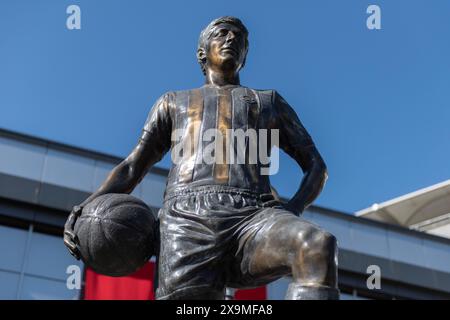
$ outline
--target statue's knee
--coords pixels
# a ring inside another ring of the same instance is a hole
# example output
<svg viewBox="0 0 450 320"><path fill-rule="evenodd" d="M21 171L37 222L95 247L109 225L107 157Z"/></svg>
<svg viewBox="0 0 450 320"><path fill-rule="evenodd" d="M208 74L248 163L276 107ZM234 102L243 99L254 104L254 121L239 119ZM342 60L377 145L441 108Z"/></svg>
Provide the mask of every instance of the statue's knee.
<svg viewBox="0 0 450 320"><path fill-rule="evenodd" d="M337 241L336 237L332 234L328 232L324 231L326 232L322 232L322 239L320 242L324 252L330 259L334 259L337 253Z"/></svg>
<svg viewBox="0 0 450 320"><path fill-rule="evenodd" d="M297 262L304 264L310 261L314 263L318 263L322 262L329 263L330 261L334 261L337 253L337 240L335 236L328 232L318 229L316 229L309 232L299 234L298 241L297 252L296 256L298 257Z"/></svg>

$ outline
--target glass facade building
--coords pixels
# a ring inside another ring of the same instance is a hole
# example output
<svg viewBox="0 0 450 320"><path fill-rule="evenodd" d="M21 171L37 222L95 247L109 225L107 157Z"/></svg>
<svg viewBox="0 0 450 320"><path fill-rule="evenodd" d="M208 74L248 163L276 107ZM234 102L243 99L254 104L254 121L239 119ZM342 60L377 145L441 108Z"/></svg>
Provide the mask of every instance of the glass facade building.
<svg viewBox="0 0 450 320"><path fill-rule="evenodd" d="M69 267L83 269L83 264L72 258L64 246L62 239L63 225L72 206L81 202L102 183L108 172L122 159L0 129L0 299L79 299L84 297L83 284L80 289L72 289L67 286ZM398 226L314 206L305 211L305 218L325 228L337 237L339 244L339 284L343 299L450 299L450 239L444 238ZM167 170L154 167L147 175L133 193L156 210L161 206ZM286 277L265 287L264 298L269 299L283 299L289 281ZM381 288L369 289L367 282L370 275L370 266L378 267L381 274Z"/></svg>

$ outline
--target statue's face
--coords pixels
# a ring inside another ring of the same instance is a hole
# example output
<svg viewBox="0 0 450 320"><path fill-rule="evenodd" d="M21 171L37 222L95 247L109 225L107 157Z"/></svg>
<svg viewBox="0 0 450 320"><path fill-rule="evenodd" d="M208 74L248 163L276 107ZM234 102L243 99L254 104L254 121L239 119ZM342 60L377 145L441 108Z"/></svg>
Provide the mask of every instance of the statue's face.
<svg viewBox="0 0 450 320"><path fill-rule="evenodd" d="M207 59L207 67L217 70L228 71L238 71L242 65L246 55L245 42L245 36L239 28L229 24L224 23L217 26L209 38L206 55Z"/></svg>

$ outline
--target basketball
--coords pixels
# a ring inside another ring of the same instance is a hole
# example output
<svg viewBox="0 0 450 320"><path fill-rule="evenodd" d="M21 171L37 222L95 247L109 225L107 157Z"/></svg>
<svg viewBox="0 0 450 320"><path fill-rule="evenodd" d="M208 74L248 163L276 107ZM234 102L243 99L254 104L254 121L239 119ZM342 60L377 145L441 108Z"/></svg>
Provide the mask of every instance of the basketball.
<svg viewBox="0 0 450 320"><path fill-rule="evenodd" d="M142 267L154 253L157 232L156 219L150 208L141 200L127 194L106 194L96 198L84 207L81 215L76 222L74 231L78 239L80 254L85 264L97 273L116 277L129 275Z"/></svg>

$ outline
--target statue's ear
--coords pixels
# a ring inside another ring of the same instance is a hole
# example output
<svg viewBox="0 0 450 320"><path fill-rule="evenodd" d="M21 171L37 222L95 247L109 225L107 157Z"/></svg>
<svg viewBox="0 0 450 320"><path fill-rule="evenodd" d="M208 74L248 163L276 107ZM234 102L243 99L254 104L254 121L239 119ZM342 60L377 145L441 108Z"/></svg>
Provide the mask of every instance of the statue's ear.
<svg viewBox="0 0 450 320"><path fill-rule="evenodd" d="M245 53L245 56L241 65L239 69L240 71L245 65L246 61L248 52L248 47Z"/></svg>
<svg viewBox="0 0 450 320"><path fill-rule="evenodd" d="M198 48L197 53L197 57L198 61L204 64L206 61L206 52L204 48Z"/></svg>
<svg viewBox="0 0 450 320"><path fill-rule="evenodd" d="M244 68L246 61L246 57L245 57L240 67L240 71L243 67Z"/></svg>

